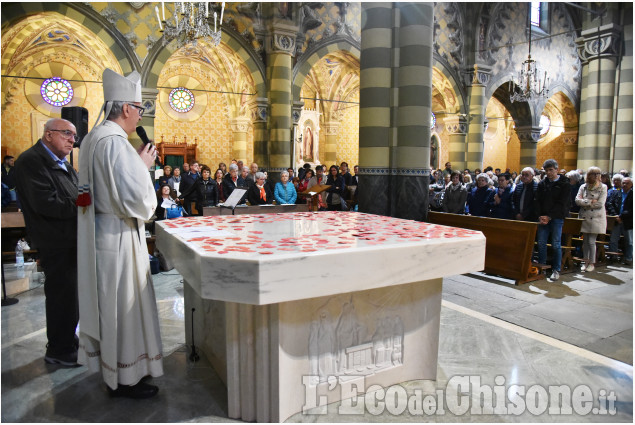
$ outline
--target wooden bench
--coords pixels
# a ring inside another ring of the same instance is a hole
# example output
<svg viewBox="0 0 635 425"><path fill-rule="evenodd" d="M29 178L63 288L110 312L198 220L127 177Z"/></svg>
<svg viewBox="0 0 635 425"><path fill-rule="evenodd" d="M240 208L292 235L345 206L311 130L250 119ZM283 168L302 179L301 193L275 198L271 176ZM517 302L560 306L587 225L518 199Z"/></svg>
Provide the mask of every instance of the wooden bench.
<svg viewBox="0 0 635 425"><path fill-rule="evenodd" d="M608 256L621 256L624 254L617 252L607 252L606 247L610 242L610 238L611 232L616 223L617 216L607 216L607 221L606 232L598 235L596 241L596 251L595 266L606 266L608 263ZM572 242L578 246L582 246L583 240L580 230L572 239ZM583 262L584 258L574 257L573 260L577 262ZM571 216L577 217L578 213L572 213ZM578 219L582 222L584 220Z"/></svg>
<svg viewBox="0 0 635 425"><path fill-rule="evenodd" d="M546 278L542 268L533 265L531 260L538 223L532 222L479 217L429 211L427 221L431 223L482 231L486 238L485 273L498 275L515 280L516 285Z"/></svg>
<svg viewBox="0 0 635 425"><path fill-rule="evenodd" d="M573 239L579 235L583 220L576 218L565 218L562 231L561 243L562 251L562 261L560 274L564 274L571 273L576 271L573 253L576 248L573 243Z"/></svg>

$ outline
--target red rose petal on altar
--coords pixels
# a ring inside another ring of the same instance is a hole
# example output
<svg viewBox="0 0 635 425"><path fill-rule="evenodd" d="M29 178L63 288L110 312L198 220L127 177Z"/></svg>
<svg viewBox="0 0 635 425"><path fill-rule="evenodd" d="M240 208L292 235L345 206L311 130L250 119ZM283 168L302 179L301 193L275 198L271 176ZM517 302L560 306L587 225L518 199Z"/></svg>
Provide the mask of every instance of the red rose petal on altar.
<svg viewBox="0 0 635 425"><path fill-rule="evenodd" d="M229 252L227 251L218 251L218 254L226 254Z"/></svg>
<svg viewBox="0 0 635 425"><path fill-rule="evenodd" d="M273 254L273 252L271 251L262 251L258 253L266 255Z"/></svg>

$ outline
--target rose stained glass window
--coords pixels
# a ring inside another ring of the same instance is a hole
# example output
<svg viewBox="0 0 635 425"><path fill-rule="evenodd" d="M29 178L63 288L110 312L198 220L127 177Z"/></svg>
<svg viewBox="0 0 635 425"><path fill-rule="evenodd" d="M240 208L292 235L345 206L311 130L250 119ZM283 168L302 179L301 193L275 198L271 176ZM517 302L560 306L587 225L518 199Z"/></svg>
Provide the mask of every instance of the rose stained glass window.
<svg viewBox="0 0 635 425"><path fill-rule="evenodd" d="M66 80L58 77L54 77L45 80L42 84L40 90L42 98L50 105L61 107L70 103L73 97L73 90L71 84Z"/></svg>
<svg viewBox="0 0 635 425"><path fill-rule="evenodd" d="M189 111L193 108L195 103L195 99L193 93L189 90L183 87L179 87L172 90L169 95L169 103L172 109L178 112L184 113Z"/></svg>
<svg viewBox="0 0 635 425"><path fill-rule="evenodd" d="M434 113L431 113L431 123L430 128L433 129L435 128L436 124L436 117Z"/></svg>

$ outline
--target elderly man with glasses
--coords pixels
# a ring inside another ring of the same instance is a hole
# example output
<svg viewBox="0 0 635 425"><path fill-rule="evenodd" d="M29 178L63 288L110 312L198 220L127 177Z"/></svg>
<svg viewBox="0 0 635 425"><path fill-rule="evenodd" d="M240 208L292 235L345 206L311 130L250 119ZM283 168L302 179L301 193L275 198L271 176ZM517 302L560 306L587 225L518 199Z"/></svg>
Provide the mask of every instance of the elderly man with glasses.
<svg viewBox="0 0 635 425"><path fill-rule="evenodd" d="M75 204L78 194L78 175L66 159L72 149L77 137L75 126L68 120L53 118L46 122L42 138L33 146L20 155L15 166L17 191L21 204L28 234L32 242L33 247L39 249L40 261L46 277L44 288L46 300L47 337L48 341L45 357L46 363L70 367L77 365L77 339L75 332L78 322L77 255L77 208Z"/></svg>

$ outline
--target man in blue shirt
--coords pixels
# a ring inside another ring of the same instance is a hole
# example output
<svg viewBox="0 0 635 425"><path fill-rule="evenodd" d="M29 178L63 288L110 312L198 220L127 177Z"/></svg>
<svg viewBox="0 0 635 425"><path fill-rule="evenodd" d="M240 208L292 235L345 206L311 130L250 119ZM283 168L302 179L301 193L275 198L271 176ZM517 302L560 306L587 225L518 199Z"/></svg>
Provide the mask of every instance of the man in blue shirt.
<svg viewBox="0 0 635 425"><path fill-rule="evenodd" d="M624 259L627 265L632 265L633 233L633 213L632 178L628 177L625 177L622 182L622 192L619 216L616 220L616 223L621 227L621 231L624 236Z"/></svg>
<svg viewBox="0 0 635 425"><path fill-rule="evenodd" d="M40 261L46 277L44 288L46 300L47 337L48 341L45 359L46 363L68 366L76 366L77 358L77 339L75 332L79 318L77 279L77 212L76 201L78 194L78 175L65 158L72 151L77 135L75 126L67 120L54 118L46 122L42 137L37 143L19 156L15 166L17 192L22 206L27 232L34 246L39 249Z"/></svg>

